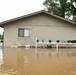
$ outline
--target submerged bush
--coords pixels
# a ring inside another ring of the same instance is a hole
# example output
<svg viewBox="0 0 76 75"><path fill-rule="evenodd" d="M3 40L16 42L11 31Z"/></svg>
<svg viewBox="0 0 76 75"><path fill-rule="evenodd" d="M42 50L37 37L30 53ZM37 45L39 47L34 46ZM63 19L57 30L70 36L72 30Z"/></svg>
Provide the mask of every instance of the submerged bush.
<svg viewBox="0 0 76 75"><path fill-rule="evenodd" d="M52 48L52 45L47 45L47 48Z"/></svg>

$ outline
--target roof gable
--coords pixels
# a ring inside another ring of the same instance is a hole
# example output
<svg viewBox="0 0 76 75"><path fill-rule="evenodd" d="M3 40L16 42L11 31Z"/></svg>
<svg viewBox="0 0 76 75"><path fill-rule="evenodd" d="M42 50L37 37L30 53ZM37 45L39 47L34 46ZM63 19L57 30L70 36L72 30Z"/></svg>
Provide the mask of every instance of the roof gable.
<svg viewBox="0 0 76 75"><path fill-rule="evenodd" d="M73 22L65 19L61 17L54 15L46 11L42 10L40 11L39 11L26 15L12 19L6 21L0 22L0 26L4 26L4 24L8 23L19 20L25 18L33 16L39 14L44 13L55 18L65 21L72 24L76 25L76 23Z"/></svg>

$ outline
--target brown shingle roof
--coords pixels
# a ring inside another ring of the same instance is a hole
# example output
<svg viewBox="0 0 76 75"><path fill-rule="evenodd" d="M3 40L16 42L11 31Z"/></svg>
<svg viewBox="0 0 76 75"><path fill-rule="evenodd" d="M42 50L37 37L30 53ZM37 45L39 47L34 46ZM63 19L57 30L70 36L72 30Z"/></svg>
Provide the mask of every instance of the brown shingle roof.
<svg viewBox="0 0 76 75"><path fill-rule="evenodd" d="M22 16L12 19L6 21L0 22L0 26L4 26L4 24L12 22L20 19L32 16L42 13L44 13L54 17L62 20L72 24L76 25L76 23L73 22L65 19L61 17L54 15L44 10L40 10L42 11L38 11L27 15Z"/></svg>

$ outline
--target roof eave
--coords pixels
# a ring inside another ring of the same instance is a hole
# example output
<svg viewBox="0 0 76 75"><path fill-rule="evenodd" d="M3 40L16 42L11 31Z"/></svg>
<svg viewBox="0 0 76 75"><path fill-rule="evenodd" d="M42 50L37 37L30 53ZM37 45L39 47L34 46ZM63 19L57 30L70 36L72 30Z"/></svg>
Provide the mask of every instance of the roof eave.
<svg viewBox="0 0 76 75"><path fill-rule="evenodd" d="M15 21L20 19L29 17L40 13L45 13L49 15L62 20L72 24L76 25L76 23L73 22L65 19L61 17L55 15L43 10L39 11L26 15L19 17L9 20L1 22L0 21L0 26L2 26L3 28L4 24Z"/></svg>

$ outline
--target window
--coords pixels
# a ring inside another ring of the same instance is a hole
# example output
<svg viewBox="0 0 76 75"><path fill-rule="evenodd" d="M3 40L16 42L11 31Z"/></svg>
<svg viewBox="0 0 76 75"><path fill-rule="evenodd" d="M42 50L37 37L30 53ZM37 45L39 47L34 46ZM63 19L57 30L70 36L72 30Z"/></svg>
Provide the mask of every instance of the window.
<svg viewBox="0 0 76 75"><path fill-rule="evenodd" d="M18 31L18 36L21 37L28 37L29 35L29 29L27 29L19 28Z"/></svg>

